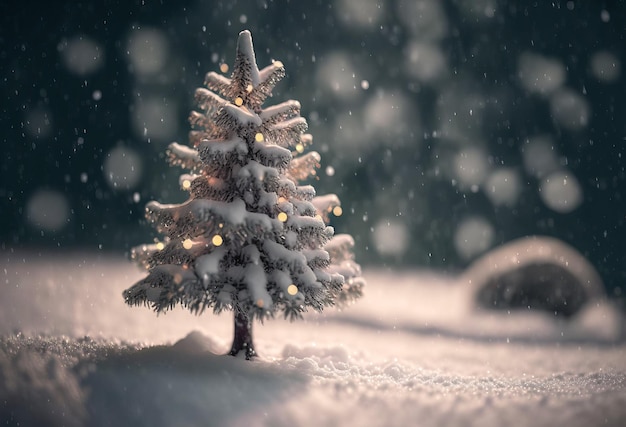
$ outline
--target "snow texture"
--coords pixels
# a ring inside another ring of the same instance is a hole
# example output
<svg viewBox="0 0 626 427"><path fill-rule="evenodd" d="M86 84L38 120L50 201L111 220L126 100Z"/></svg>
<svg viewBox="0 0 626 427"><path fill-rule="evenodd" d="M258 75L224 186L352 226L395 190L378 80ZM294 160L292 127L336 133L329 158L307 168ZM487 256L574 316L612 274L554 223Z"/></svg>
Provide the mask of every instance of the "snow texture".
<svg viewBox="0 0 626 427"><path fill-rule="evenodd" d="M232 335L231 316L193 315L182 308L157 317L149 311L130 308L118 297L128 283L139 279L143 273L119 256L62 253L46 254L3 252L1 265L4 276L0 312L0 425L102 426L233 426L404 425L440 426L584 426L597 425L622 426L626 415L626 347L623 315L602 298L593 299L568 321L541 311L489 311L476 308L473 289L463 279L424 271L405 272L376 270L366 271L367 294L349 310L306 315L303 322L272 320L255 329L259 358L252 362L226 356Z"/></svg>

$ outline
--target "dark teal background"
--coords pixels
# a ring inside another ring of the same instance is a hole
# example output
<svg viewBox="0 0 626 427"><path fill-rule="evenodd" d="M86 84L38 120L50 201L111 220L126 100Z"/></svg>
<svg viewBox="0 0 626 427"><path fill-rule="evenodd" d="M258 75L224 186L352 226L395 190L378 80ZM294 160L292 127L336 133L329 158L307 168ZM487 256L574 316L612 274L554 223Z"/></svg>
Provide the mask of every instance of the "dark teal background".
<svg viewBox="0 0 626 427"><path fill-rule="evenodd" d="M493 162L522 170L520 148L525 138L538 134L549 134L581 185L585 201L572 213L558 214L543 205L537 192L523 189L515 209L494 208L482 192L464 192L431 174L437 167L442 141L431 136L438 128L438 117L434 108L440 89L414 83L400 68L409 35L391 1L387 2L379 31L362 31L340 21L334 3L323 1L93 1L58 1L54 2L4 1L0 6L0 139L3 149L0 158L0 241L3 248L75 248L121 252L150 239L154 232L142 222L143 204L152 199L173 203L184 198L177 188L178 171L167 168L162 149L166 144L146 143L132 130L130 114L138 88L125 54L125 43L132 26L160 29L175 55L175 82L141 90L162 93L164 102L177 100L178 141L186 141L187 113L193 107L192 90L202 84L204 73L217 69L212 53L232 65L237 33L246 28L252 31L260 67L277 58L285 64L288 76L276 89L274 100L298 99L309 122L315 148L327 143L322 165L332 164L337 172L314 183L320 193L336 192L342 200L345 214L334 223L339 231L352 233L357 242L357 255L361 264L435 268L456 272L471 262L458 256L451 241L460 220L476 213L489 220L495 231L493 246L528 234L554 235L578 249L597 267L610 293L619 296L626 287L625 198L626 114L625 53L626 1L495 1L497 13L488 23L476 23L459 7L460 1L441 1L449 24L447 34L440 42L450 74L460 76L487 99L504 99L506 103L486 103L480 130ZM363 151L360 162L346 156L328 136L344 107L316 87L315 75L320 60L337 48L350 52L356 64L366 64L369 89L391 87L404 89L419 112L420 127L388 135L389 140ZM566 67L568 87L583 93L591 108L589 125L573 133L556 125L545 100L529 94L516 84L519 55L529 50L557 59ZM383 256L374 249L370 227L390 212L379 212L371 196L382 191L398 204L410 241L407 250L396 256ZM25 207L31 194L44 187L65 193L72 211L69 223L60 231L43 233L25 220ZM107 183L101 168L110 149L119 144L132 148L145 159L141 184L133 191L114 191ZM104 66L81 79L60 63L59 42L83 33L104 47ZM610 51L622 61L622 74L615 83L600 83L589 73L589 56L600 49ZM42 139L23 131L26 112L39 106L53 112L52 132ZM102 100L93 100L94 89L102 91ZM608 23L600 19L603 10L611 15ZM85 172L90 177L86 184L78 178Z"/></svg>

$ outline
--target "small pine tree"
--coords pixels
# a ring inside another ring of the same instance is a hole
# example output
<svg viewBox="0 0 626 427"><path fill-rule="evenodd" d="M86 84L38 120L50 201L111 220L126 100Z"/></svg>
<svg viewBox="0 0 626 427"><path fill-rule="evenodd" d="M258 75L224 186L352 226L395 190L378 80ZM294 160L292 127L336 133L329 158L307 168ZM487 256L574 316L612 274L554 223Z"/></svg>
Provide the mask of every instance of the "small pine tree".
<svg viewBox="0 0 626 427"><path fill-rule="evenodd" d="M189 199L181 204L163 204L153 201L146 205L146 219L165 237L154 244L138 246L132 250L132 258L149 271L148 275L122 294L129 305L148 305L158 312L165 311L179 303L198 315L210 307L216 314L226 310L234 311L235 325L231 356L244 350L246 359L256 356L251 333L253 320L274 316L278 311L293 321L310 307L320 312L328 306L353 300L361 295L364 282L360 275L360 266L353 261L352 249L355 241L348 235L334 235L334 229L327 225L330 213L341 214L340 202L336 195L316 197L314 186L297 184L315 174L321 157L314 151L304 152L313 139L305 132L308 123L300 116L300 103L292 100L264 108L262 104L285 74L283 63L276 61L261 70L257 67L250 31L242 31L239 35L235 62L231 79L210 71L205 78L206 88L197 89L195 95L200 111L191 111L190 147L172 143L167 152L170 164L190 170L179 179L182 190L189 191Z"/></svg>

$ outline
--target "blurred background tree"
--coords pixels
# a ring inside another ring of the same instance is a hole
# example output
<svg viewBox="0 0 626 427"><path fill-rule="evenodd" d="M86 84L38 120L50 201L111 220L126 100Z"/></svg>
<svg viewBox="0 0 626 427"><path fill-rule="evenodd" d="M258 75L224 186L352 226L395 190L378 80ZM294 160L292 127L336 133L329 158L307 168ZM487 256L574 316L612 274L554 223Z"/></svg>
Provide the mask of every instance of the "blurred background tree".
<svg viewBox="0 0 626 427"><path fill-rule="evenodd" d="M256 36L259 62L281 58L289 74L275 95L281 99L299 99L324 162L315 185L320 193L336 192L343 202L344 216L334 219L337 228L355 236L358 260L366 266L378 265L433 268L457 272L486 250L523 235L539 234L557 237L581 251L601 273L610 294L620 296L626 285L624 148L626 141L623 61L625 2L457 0L213 1L8 1L0 4L0 95L3 99L0 124L4 153L0 162L0 238L3 248L77 248L123 252L153 234L149 226L140 226L146 200L185 200L162 154L167 143L187 140L187 113L193 105L193 89L203 82L204 72L231 62L237 32L248 27Z"/></svg>

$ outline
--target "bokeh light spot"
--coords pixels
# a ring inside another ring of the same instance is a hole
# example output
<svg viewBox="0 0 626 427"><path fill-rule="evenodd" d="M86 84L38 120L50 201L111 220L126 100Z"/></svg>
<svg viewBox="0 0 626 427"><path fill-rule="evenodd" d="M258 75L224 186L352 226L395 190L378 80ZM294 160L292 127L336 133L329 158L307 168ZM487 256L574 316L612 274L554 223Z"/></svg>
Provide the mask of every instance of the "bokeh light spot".
<svg viewBox="0 0 626 427"><path fill-rule="evenodd" d="M143 28L132 31L128 39L127 48L130 63L133 71L141 75L153 75L161 71L169 59L169 49L167 39L162 31L150 28Z"/></svg>
<svg viewBox="0 0 626 427"><path fill-rule="evenodd" d="M79 76L84 76L92 74L100 69L104 64L104 51L101 45L94 40L86 36L83 35L62 41L58 47L61 57L63 65L72 73Z"/></svg>
<svg viewBox="0 0 626 427"><path fill-rule="evenodd" d="M518 175L512 168L499 168L491 173L486 180L484 187L484 191L494 206L499 206L503 205L508 206L512 206L517 202L521 189L521 183Z"/></svg>
<svg viewBox="0 0 626 427"><path fill-rule="evenodd" d="M408 240L409 234L405 224L396 220L381 219L374 228L372 236L377 250L379 254L383 255L398 256L404 254L408 246Z"/></svg>
<svg viewBox="0 0 626 427"><path fill-rule="evenodd" d="M590 64L593 75L600 81L604 83L612 83L618 80L621 74L621 62L617 56L607 51L601 51L594 54L591 58L591 62Z"/></svg>
<svg viewBox="0 0 626 427"><path fill-rule="evenodd" d="M146 140L151 139L155 139L159 141L168 142L175 137L178 127L177 114L178 106L175 102L171 101L164 102L163 98L153 95L148 95L138 100L131 111L131 119L135 135Z"/></svg>
<svg viewBox="0 0 626 427"><path fill-rule="evenodd" d="M590 120L591 114L591 110L588 101L582 95L571 89L561 89L552 95L550 99L550 109L552 117L559 125L568 130L575 131L581 130L587 126Z"/></svg>
<svg viewBox="0 0 626 427"><path fill-rule="evenodd" d="M68 201L64 194L55 190L37 190L29 199L26 206L26 218L29 223L36 228L46 231L57 231L62 229L67 223L70 217L70 209Z"/></svg>
<svg viewBox="0 0 626 427"><path fill-rule="evenodd" d="M471 258L487 250L492 244L495 236L495 232L492 225L483 218L470 218L463 221L457 229L454 238L454 242L455 248L460 257L466 260Z"/></svg>
<svg viewBox="0 0 626 427"><path fill-rule="evenodd" d="M556 212L563 213L568 213L576 209L582 202L582 190L578 181L572 174L565 171L557 171L545 177L540 186L540 196L545 205Z"/></svg>
<svg viewBox="0 0 626 427"><path fill-rule="evenodd" d="M539 135L528 139L522 148L523 161L525 169L528 174L537 178L541 178L557 169L559 167L557 155L555 148L553 139L547 135Z"/></svg>
<svg viewBox="0 0 626 427"><path fill-rule="evenodd" d="M373 30L379 27L381 20L385 13L385 3L377 0L338 0L334 2L334 9L339 19L344 25L358 29L368 29Z"/></svg>
<svg viewBox="0 0 626 427"><path fill-rule="evenodd" d="M518 76L523 87L529 92L542 93L550 93L562 86L565 81L566 75L565 66L557 59L547 57L531 52L527 52L520 55L518 62Z"/></svg>
<svg viewBox="0 0 626 427"><path fill-rule="evenodd" d="M134 188L139 182L141 178L143 166L142 158L133 150L127 147L118 146L114 148L107 154L103 167L103 171L106 179L111 188L115 190L128 190Z"/></svg>

